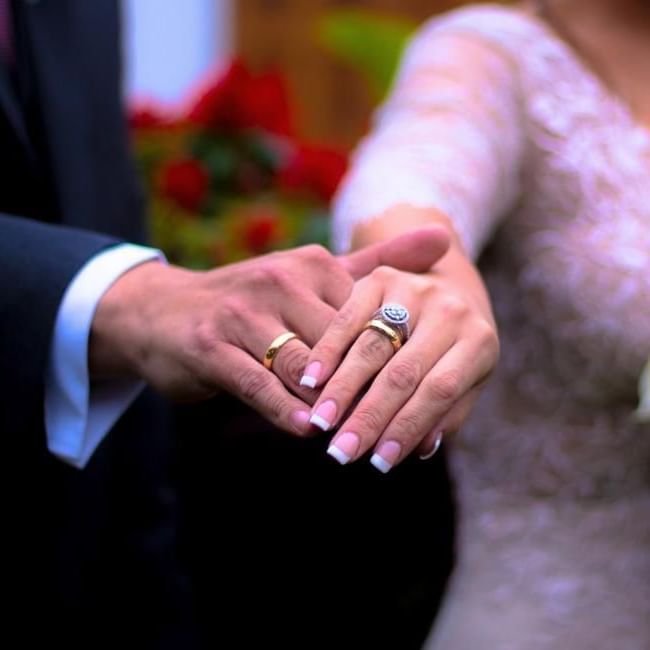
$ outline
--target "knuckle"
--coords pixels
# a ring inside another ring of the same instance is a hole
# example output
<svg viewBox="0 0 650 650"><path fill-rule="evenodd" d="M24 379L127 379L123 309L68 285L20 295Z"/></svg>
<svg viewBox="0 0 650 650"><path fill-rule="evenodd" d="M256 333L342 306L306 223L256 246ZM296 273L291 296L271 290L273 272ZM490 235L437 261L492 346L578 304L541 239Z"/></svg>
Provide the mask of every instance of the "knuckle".
<svg viewBox="0 0 650 650"><path fill-rule="evenodd" d="M411 280L411 290L421 299L425 299L431 296L435 296L440 290L439 286L439 281L436 277L432 277L428 274L423 276L415 275Z"/></svg>
<svg viewBox="0 0 650 650"><path fill-rule="evenodd" d="M221 316L226 320L238 320L248 313L248 305L244 299L240 296L231 295L223 298L219 306L219 311L221 312Z"/></svg>
<svg viewBox="0 0 650 650"><path fill-rule="evenodd" d="M407 392L411 393L415 390L419 383L421 376L420 370L415 362L409 361L395 361L386 368L386 374L385 379L388 389L401 392Z"/></svg>
<svg viewBox="0 0 650 650"><path fill-rule="evenodd" d="M245 401L251 401L256 399L259 394L266 391L270 388L269 383L269 379L264 372L252 369L246 369L236 377L236 387L238 395Z"/></svg>
<svg viewBox="0 0 650 650"><path fill-rule="evenodd" d="M408 446L412 445L424 437L428 432L420 412L415 411L402 414L395 422L392 428L391 435L397 438Z"/></svg>
<svg viewBox="0 0 650 650"><path fill-rule="evenodd" d="M343 306L337 314L333 322L331 327L335 329L338 333L345 332L349 332L351 328L356 327L358 313L356 304L348 303Z"/></svg>
<svg viewBox="0 0 650 650"><path fill-rule="evenodd" d="M197 332L202 336L199 340L210 343L210 331L213 337L217 337L217 331L221 339L241 345L249 332L256 313L250 303L242 296L228 296L222 300L216 308L214 321L207 320L198 325ZM209 352L207 348L199 348Z"/></svg>
<svg viewBox="0 0 650 650"><path fill-rule="evenodd" d="M376 409L364 408L359 408L354 415L355 421L359 424L358 429L359 433L363 433L378 436L382 433L384 427L382 419L379 413Z"/></svg>
<svg viewBox="0 0 650 650"><path fill-rule="evenodd" d="M380 283L384 283L394 278L397 272L394 268L385 265L381 265L372 270L370 277L374 280Z"/></svg>
<svg viewBox="0 0 650 650"><path fill-rule="evenodd" d="M271 393L265 402L266 410L265 416L275 424L284 425L285 417L287 410L286 400L282 398L282 395Z"/></svg>
<svg viewBox="0 0 650 650"><path fill-rule="evenodd" d="M287 380L293 384L298 385L308 358L308 354L306 350L300 346L284 346L279 352L277 357L274 362L274 368L279 365L278 373L283 379Z"/></svg>
<svg viewBox="0 0 650 650"><path fill-rule="evenodd" d="M328 383L328 394L334 397L338 402L342 403L355 396L360 390L359 386L355 386L351 380L347 377L342 375L338 376L335 375Z"/></svg>
<svg viewBox="0 0 650 650"><path fill-rule="evenodd" d="M330 338L329 335L326 335L327 338L322 339L314 348L312 353L314 358L329 362L339 359L343 351L340 344L336 342L335 338Z"/></svg>
<svg viewBox="0 0 650 650"><path fill-rule="evenodd" d="M198 355L203 356L211 354L215 351L219 343L219 338L217 335L214 325L208 321L203 321L197 325L193 332L191 347Z"/></svg>
<svg viewBox="0 0 650 650"><path fill-rule="evenodd" d="M428 396L430 400L435 402L450 403L454 402L459 396L461 388L461 376L459 370L448 370L429 381L427 387Z"/></svg>
<svg viewBox="0 0 650 650"><path fill-rule="evenodd" d="M288 269L280 265L272 265L267 268L265 272L263 282L272 287L285 290L288 286L289 288L294 282L294 274Z"/></svg>
<svg viewBox="0 0 650 650"><path fill-rule="evenodd" d="M288 404L281 392L275 389L273 376L253 369L246 369L235 379L235 387L238 396L245 402L254 403L263 415L273 423L280 426L284 426L288 410ZM262 394L264 399L259 399Z"/></svg>
<svg viewBox="0 0 650 650"><path fill-rule="evenodd" d="M386 357L387 349L390 343L383 335L376 332L367 331L358 341L355 352L364 363L375 365L380 361Z"/></svg>
<svg viewBox="0 0 650 650"><path fill-rule="evenodd" d="M333 256L324 246L317 244L311 244L304 246L300 249L305 258L313 262L320 263L327 263L333 260Z"/></svg>
<svg viewBox="0 0 650 650"><path fill-rule="evenodd" d="M266 260L265 263L257 265L255 267L247 269L247 274L245 279L247 286L254 288L266 286L274 270L277 269L277 265L270 262L270 260Z"/></svg>
<svg viewBox="0 0 650 650"><path fill-rule="evenodd" d="M475 334L478 344L482 350L484 350L494 359L498 358L500 349L499 338L495 329L490 323L484 320L482 320L475 325Z"/></svg>
<svg viewBox="0 0 650 650"><path fill-rule="evenodd" d="M459 319L466 315L468 311L468 307L464 301L455 296L446 296L441 299L438 308L442 315L447 319Z"/></svg>

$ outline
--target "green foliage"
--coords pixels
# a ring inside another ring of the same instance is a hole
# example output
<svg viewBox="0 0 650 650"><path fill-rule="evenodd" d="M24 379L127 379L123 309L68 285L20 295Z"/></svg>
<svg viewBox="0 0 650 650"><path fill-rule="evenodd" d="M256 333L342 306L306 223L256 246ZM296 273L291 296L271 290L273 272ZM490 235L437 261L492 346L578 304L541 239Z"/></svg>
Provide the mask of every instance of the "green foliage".
<svg viewBox="0 0 650 650"><path fill-rule="evenodd" d="M388 92L396 71L405 45L417 24L403 17L391 16L368 10L352 9L341 9L329 12L322 18L318 26L318 34L321 43L333 56L350 66L364 78L375 100L381 101Z"/></svg>

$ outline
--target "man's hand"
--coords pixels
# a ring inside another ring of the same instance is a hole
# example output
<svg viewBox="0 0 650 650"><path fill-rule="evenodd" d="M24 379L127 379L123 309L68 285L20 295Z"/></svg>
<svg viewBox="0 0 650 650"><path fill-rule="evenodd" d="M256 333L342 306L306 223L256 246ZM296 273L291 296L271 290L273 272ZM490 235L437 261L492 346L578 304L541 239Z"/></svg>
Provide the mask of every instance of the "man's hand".
<svg viewBox="0 0 650 650"><path fill-rule="evenodd" d="M138 376L172 399L186 401L207 399L222 387L246 402L279 427L302 435L308 431L309 403L313 402L313 391L300 387L299 381L311 348L322 336L327 326L350 295L355 280L366 275L379 266L390 266L413 272L426 271L447 251L449 240L444 228L434 227L408 233L388 242L370 246L348 256L335 257L320 246L310 246L260 257L206 272L196 272L152 262L136 267L120 278L102 298L93 322L89 350L91 377ZM272 339L288 330L296 332L301 337L285 344L274 361L272 373L260 363Z"/></svg>

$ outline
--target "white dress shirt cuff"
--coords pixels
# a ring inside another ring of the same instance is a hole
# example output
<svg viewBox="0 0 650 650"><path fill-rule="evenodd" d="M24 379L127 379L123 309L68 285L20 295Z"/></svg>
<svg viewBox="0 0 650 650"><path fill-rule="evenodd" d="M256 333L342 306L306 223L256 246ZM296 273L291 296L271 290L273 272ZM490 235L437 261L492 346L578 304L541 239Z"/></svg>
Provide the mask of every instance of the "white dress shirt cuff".
<svg viewBox="0 0 650 650"><path fill-rule="evenodd" d="M137 380L114 380L90 383L88 365L88 343L92 321L97 307L103 295L120 276L135 266L154 259L166 260L160 251L131 244L122 244L103 251L92 258L81 268L66 290L59 308L52 337L45 389L45 426L49 451L78 468L83 468L95 450L112 427L144 388L144 382Z"/></svg>

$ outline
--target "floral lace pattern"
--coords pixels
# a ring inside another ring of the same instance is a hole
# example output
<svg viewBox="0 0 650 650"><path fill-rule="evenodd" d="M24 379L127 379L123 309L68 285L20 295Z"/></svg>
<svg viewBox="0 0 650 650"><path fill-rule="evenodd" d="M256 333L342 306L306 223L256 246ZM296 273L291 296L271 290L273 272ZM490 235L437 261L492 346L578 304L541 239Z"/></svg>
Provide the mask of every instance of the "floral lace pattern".
<svg viewBox="0 0 650 650"><path fill-rule="evenodd" d="M427 647L437 650L548 650L558 648L647 650L650 646L650 426L634 422L637 378L650 352L650 134L582 63L574 52L537 19L499 5L474 5L431 20L418 33L407 52L392 95L378 114L373 132L361 144L335 206L335 234L339 248L346 248L354 225L400 202L440 208L451 217L469 253L478 258L494 304L502 341L502 361L465 428L448 446L459 499L458 564L444 608Z"/></svg>

